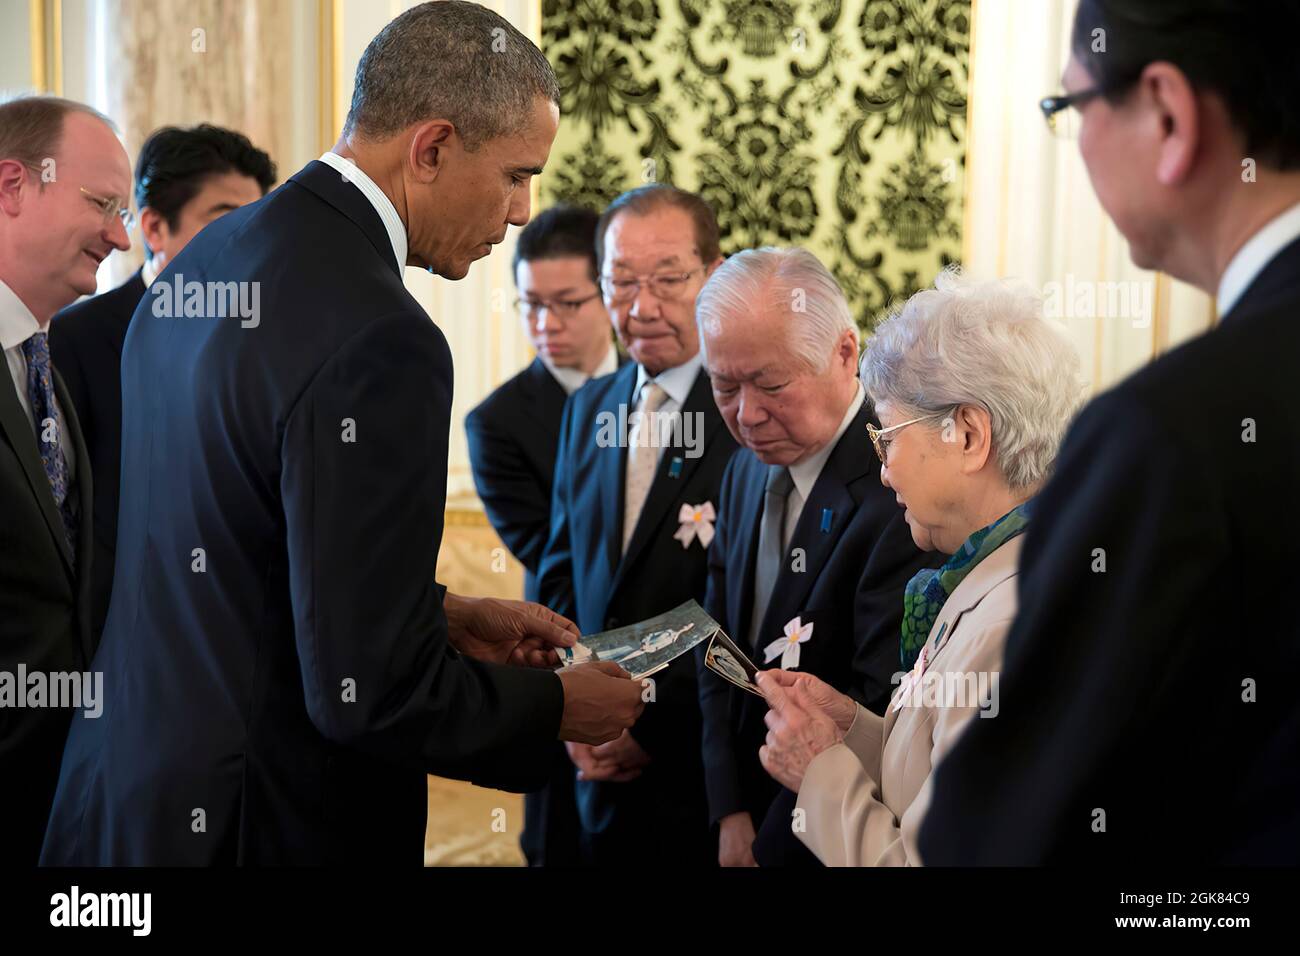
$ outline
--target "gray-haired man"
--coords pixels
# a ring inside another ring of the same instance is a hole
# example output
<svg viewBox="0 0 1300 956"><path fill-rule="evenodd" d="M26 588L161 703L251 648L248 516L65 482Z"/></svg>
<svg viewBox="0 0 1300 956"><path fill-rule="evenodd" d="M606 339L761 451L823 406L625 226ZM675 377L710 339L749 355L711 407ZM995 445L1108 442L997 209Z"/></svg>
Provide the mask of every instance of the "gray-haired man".
<svg viewBox="0 0 1300 956"><path fill-rule="evenodd" d="M697 320L715 400L740 448L723 477L720 512L709 557L708 611L759 667L780 667L814 674L882 714L899 664L899 640L905 582L938 559L917 549L893 495L879 483L879 463L864 428L874 415L857 377L858 333L842 291L814 255L803 250L768 248L737 253L717 269L697 302ZM766 702L701 667L699 688L704 725L704 762L711 820L719 826L719 862L723 865L817 865L793 834L794 794L774 783L758 762L765 735Z"/></svg>

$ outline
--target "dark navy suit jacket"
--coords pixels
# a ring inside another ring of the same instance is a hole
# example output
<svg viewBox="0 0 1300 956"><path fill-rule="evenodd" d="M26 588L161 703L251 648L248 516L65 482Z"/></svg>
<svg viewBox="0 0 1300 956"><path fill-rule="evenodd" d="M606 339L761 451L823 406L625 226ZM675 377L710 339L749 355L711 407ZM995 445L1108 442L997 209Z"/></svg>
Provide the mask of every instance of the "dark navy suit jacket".
<svg viewBox="0 0 1300 956"><path fill-rule="evenodd" d="M537 572L549 533L552 481L567 393L539 357L495 390L467 415L465 424L473 478L491 525L525 570L525 600L538 601ZM520 842L530 865L556 865L576 862L577 825L572 786L573 769L563 745L557 742L552 779L543 790L528 795L525 802L525 826Z"/></svg>
<svg viewBox="0 0 1300 956"><path fill-rule="evenodd" d="M444 337L406 289L381 219L359 190L324 163L313 162L272 194L207 226L160 275L134 316L123 353L123 471L114 595L95 667L105 673L104 714L73 719L42 858L46 864L421 863L427 801L426 772L526 790L544 781L562 710L562 686L552 672L491 666L460 656L449 644L441 590L433 579L443 526L453 363ZM260 313L254 319L157 317L155 291L179 274L187 281L260 283Z"/></svg>
<svg viewBox="0 0 1300 956"><path fill-rule="evenodd" d="M620 404L632 410L639 366L631 362L615 373L590 382L571 396L566 406L554 485L551 532L539 574L542 602L577 622L584 634L636 623L692 599L703 603L707 576L707 552L696 539L685 550L677 538L680 505L718 504L722 475L736 447L714 403L707 374L701 370L681 411L685 415L698 415L703 424L703 454L691 459L681 447L665 447L625 556L621 551L627 447L600 441L602 414L618 417ZM653 759L637 780L627 783L577 781L576 792L591 863L629 864L648 859L708 862L710 854L700 751L700 718L694 658L687 653L655 677L655 697L630 733Z"/></svg>
<svg viewBox="0 0 1300 956"><path fill-rule="evenodd" d="M1018 616L1008 636L997 720L974 720L935 772L933 799L918 840L926 864L1259 865L1300 863L1300 621L1292 605L1300 514L1294 503L1300 484L1300 243L1299 239L1274 256L1216 328L1153 362L1087 406L1067 434L1052 479L1038 497L1021 556Z"/></svg>
<svg viewBox="0 0 1300 956"><path fill-rule="evenodd" d="M563 415L567 394L540 358L535 358L528 366L495 390L468 414L465 423L474 482L491 524L514 556L525 566L525 599L538 600L537 572L549 533L552 483ZM619 358L620 366L627 360Z"/></svg>
<svg viewBox="0 0 1300 956"><path fill-rule="evenodd" d="M758 667L780 667L780 659L765 664L764 649L783 634L785 624L798 616L803 624L813 623L812 638L800 647L799 671L813 674L880 714L893 691L893 675L900 670L899 644L905 583L921 568L938 566L943 557L918 550L892 493L880 483L880 465L864 428L871 419L871 403L865 400L829 456L801 512L789 543L791 559L783 563L762 623L756 647L747 646L754 600L754 576L768 467L746 448L735 454L723 482L722 509L709 559L710 573L707 610ZM762 768L757 756L766 736L766 701L731 684L703 668L700 653L700 696L704 722L704 756L711 821L742 811L750 813L758 835L753 853L760 865L814 864L816 860L791 831L795 795L775 782Z"/></svg>
<svg viewBox="0 0 1300 956"><path fill-rule="evenodd" d="M146 291L141 269L113 290L73 304L56 315L50 328L49 341L53 361L58 368L77 411L94 475L94 552L91 582L91 628L96 641L102 633L113 581L121 457L121 355L130 320Z"/></svg>

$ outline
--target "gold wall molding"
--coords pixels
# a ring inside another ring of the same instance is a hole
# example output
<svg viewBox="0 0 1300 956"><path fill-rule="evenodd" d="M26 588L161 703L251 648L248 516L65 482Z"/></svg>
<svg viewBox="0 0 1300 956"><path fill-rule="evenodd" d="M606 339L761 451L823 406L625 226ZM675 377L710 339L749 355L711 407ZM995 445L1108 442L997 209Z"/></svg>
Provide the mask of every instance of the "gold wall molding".
<svg viewBox="0 0 1300 956"><path fill-rule="evenodd" d="M340 89L339 73L343 60L343 13L340 0L318 0L318 57L319 79L318 88L320 153L327 152L337 142L343 122L338 105Z"/></svg>
<svg viewBox="0 0 1300 956"><path fill-rule="evenodd" d="M63 95L64 76L63 63L63 12L61 0L29 0L29 26L31 65L31 85L35 91Z"/></svg>

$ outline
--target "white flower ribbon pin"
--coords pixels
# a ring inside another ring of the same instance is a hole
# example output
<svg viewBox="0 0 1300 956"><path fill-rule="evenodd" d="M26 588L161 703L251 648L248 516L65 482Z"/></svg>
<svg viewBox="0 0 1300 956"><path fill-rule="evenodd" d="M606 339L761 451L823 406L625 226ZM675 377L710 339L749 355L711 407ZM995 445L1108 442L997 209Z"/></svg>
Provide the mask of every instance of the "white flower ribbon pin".
<svg viewBox="0 0 1300 956"><path fill-rule="evenodd" d="M767 646L765 650L765 663L771 663L777 656L781 656L781 669L786 670L798 668L800 660L800 645L807 642L812 637L814 622L803 624L798 616L785 624L783 637L778 639Z"/></svg>
<svg viewBox="0 0 1300 956"><path fill-rule="evenodd" d="M714 524L716 513L713 505L707 501L699 505L682 504L679 513L680 527L673 537L681 542L684 549L688 548L693 540L698 537L702 547L707 549L714 537Z"/></svg>

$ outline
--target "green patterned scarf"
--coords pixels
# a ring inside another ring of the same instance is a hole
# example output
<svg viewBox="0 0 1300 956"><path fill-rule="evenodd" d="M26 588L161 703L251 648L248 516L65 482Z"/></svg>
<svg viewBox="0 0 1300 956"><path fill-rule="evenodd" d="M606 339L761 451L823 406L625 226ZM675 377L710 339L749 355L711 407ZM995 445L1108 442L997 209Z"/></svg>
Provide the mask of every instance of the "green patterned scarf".
<svg viewBox="0 0 1300 956"><path fill-rule="evenodd" d="M903 670L910 670L918 657L941 610L948 598L974 567L1008 540L1024 532L1028 528L1030 501L1026 501L986 527L972 534L957 551L939 569L925 569L917 573L905 587L900 653Z"/></svg>

